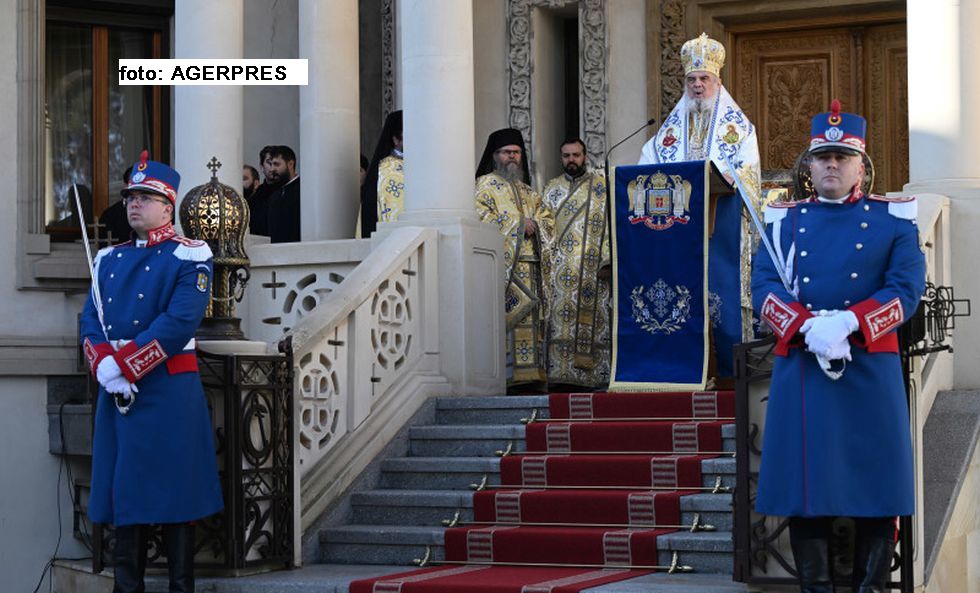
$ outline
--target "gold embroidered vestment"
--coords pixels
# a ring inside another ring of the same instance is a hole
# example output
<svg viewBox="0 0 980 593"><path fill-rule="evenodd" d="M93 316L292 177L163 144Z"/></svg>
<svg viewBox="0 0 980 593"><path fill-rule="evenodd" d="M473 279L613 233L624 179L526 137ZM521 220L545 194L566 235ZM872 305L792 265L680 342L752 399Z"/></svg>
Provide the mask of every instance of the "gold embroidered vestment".
<svg viewBox="0 0 980 593"><path fill-rule="evenodd" d="M521 181L510 182L494 172L477 178L475 196L475 208L482 221L496 226L504 237L505 301L507 345L508 385L525 384L539 384L543 387L547 379L546 353L545 349L547 309L544 297L549 277L548 254L554 234L554 220L550 212L542 205L541 197L529 186ZM537 225L537 230L532 236L524 236L525 219L532 219Z"/></svg>
<svg viewBox="0 0 980 593"><path fill-rule="evenodd" d="M610 322L611 304L609 279L598 279L599 268L610 263L608 224L606 219L605 178L599 173L586 173L574 180L562 175L549 181L543 193L544 205L554 214L556 227L551 262L551 289L549 293L549 339L548 344L549 382L577 385L587 389L608 385L610 361Z"/></svg>

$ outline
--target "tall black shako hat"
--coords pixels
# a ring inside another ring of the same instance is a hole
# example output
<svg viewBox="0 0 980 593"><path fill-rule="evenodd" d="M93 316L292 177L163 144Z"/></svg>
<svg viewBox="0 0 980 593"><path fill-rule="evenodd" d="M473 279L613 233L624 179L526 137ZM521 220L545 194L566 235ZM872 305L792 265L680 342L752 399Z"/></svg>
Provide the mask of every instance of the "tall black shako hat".
<svg viewBox="0 0 980 593"><path fill-rule="evenodd" d="M380 162L386 157L391 155L394 148L393 137L403 138L403 110L398 110L392 112L387 116L367 171L364 183L361 188L361 237L368 238L376 229L378 220L377 207L377 193L378 173Z"/></svg>
<svg viewBox="0 0 980 593"><path fill-rule="evenodd" d="M523 171L522 179L525 183L530 184L530 179L527 150L521 132L513 128L504 128L491 133L488 138L486 146L476 172L476 177L478 178L494 171L495 167L493 156L496 151L505 146L516 145L520 147L522 151L522 155L521 164Z"/></svg>

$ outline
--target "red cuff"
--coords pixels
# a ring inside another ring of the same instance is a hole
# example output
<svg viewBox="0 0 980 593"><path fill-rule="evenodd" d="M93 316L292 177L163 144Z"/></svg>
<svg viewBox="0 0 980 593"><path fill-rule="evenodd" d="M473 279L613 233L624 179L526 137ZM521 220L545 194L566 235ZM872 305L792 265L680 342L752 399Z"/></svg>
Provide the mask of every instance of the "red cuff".
<svg viewBox="0 0 980 593"><path fill-rule="evenodd" d="M798 302L785 303L773 293L769 293L763 303L760 312L760 318L769 324L778 339L775 349L775 354L786 356L789 347L797 345L793 343L798 334L799 329L805 321L814 316Z"/></svg>
<svg viewBox="0 0 980 593"><path fill-rule="evenodd" d="M114 358L119 366L123 374L131 383L139 380L168 358L158 340L154 340L141 347L137 347L136 342L130 342L114 354Z"/></svg>
<svg viewBox="0 0 980 593"><path fill-rule="evenodd" d="M851 340L854 344L865 348L870 352L898 352L898 343L896 330L905 320L904 311L900 299L897 297L883 304L872 298L867 299L849 308L856 316L859 324L859 335L852 334Z"/></svg>
<svg viewBox="0 0 980 593"><path fill-rule="evenodd" d="M114 354L114 350L109 342L105 342L98 344L93 344L87 337L83 342L83 351L91 372L94 377L98 366L103 359Z"/></svg>

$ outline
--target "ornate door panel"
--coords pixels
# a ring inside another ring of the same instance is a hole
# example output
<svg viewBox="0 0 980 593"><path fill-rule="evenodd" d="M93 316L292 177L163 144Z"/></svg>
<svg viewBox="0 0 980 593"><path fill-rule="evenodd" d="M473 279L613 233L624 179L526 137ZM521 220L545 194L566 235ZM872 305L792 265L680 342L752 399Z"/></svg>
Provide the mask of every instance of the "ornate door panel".
<svg viewBox="0 0 980 593"><path fill-rule="evenodd" d="M860 27L831 27L802 30L733 33L732 88L734 97L757 127L763 169L789 169L808 142L811 116L828 109L832 98L840 98L845 110L861 113L869 119L868 151L876 166L875 193L899 190L908 178L907 87L905 25L901 23Z"/></svg>
<svg viewBox="0 0 980 593"><path fill-rule="evenodd" d="M908 102L908 70L906 26L902 24L874 27L867 30L864 48L864 71L868 82L864 87L864 114L868 119L868 151L876 167L875 194L887 191L900 191L909 179L908 163L909 147Z"/></svg>
<svg viewBox="0 0 980 593"><path fill-rule="evenodd" d="M846 109L855 107L854 63L851 34L846 28L803 32L753 33L736 36L735 46L734 97L757 128L763 169L787 169L793 166L796 158L806 146L813 114L827 109L833 97L839 98Z"/></svg>

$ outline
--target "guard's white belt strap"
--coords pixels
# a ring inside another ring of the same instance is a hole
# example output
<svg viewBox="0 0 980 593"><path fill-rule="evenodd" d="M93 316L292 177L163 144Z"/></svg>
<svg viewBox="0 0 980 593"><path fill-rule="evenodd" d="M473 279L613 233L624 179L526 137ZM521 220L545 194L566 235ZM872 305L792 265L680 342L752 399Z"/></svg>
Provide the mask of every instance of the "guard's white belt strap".
<svg viewBox="0 0 980 593"><path fill-rule="evenodd" d="M110 343L115 350L117 351L126 345L132 342L132 340L124 339L110 341ZM191 338L188 343L184 346L183 350L191 350L196 349L196 338Z"/></svg>

